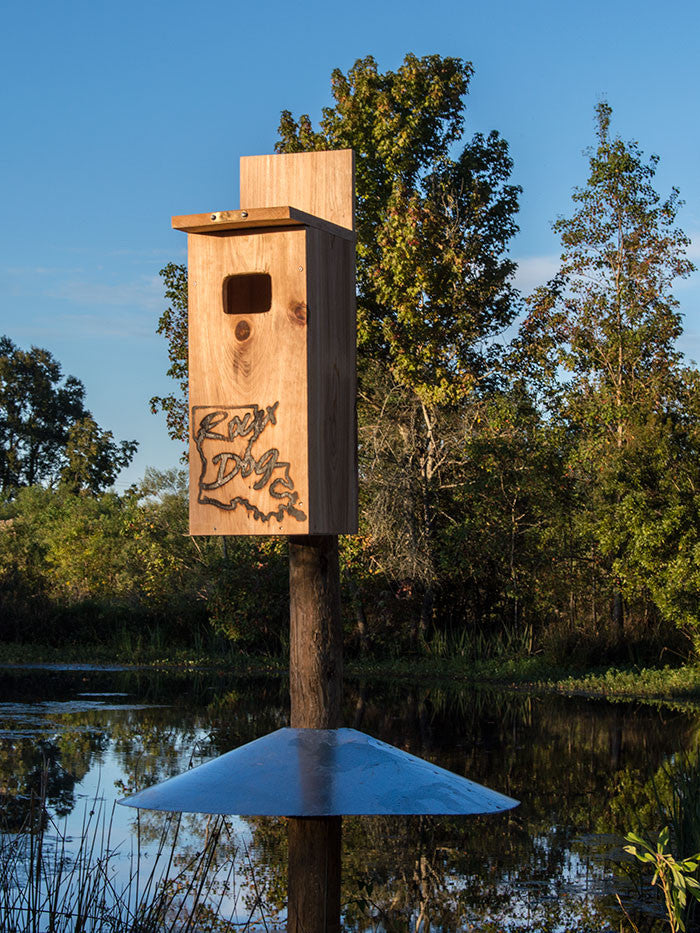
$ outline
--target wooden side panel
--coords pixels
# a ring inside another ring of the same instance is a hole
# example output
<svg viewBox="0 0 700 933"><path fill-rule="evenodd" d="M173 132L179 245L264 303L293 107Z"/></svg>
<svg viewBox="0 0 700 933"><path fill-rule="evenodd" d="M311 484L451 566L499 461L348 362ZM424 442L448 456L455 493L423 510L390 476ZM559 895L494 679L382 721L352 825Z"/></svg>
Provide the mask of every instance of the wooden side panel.
<svg viewBox="0 0 700 933"><path fill-rule="evenodd" d="M191 534L307 534L309 527L307 417L306 230L300 229L248 234L189 234L190 513ZM262 313L224 313L223 292L227 276L270 275L271 284L271 309Z"/></svg>
<svg viewBox="0 0 700 933"><path fill-rule="evenodd" d="M309 316L308 349L309 386L308 390L309 424L308 444L309 496L314 505L309 534L356 533L357 527L356 326L355 289L355 252L353 243L310 228L307 235L308 296Z"/></svg>
<svg viewBox="0 0 700 933"><path fill-rule="evenodd" d="M354 154L352 150L330 151L242 157L240 161L240 201L242 209L269 207L288 205L354 231Z"/></svg>

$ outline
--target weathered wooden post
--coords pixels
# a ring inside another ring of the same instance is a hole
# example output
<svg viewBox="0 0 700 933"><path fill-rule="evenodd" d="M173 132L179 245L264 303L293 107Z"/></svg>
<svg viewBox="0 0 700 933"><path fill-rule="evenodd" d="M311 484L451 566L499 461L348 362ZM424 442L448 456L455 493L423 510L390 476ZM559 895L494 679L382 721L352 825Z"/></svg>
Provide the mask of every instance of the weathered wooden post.
<svg viewBox="0 0 700 933"><path fill-rule="evenodd" d="M130 806L169 811L289 816L288 930L292 933L338 933L340 926L341 821L343 814L460 814L494 812L513 807L517 802L352 729L341 728L342 682L342 639L337 535L357 531L357 445L356 441L354 169L351 150L246 157L241 160L241 209L172 218L174 228L188 232L190 425L190 532L194 535L289 535L291 725L120 802Z"/></svg>
<svg viewBox="0 0 700 933"><path fill-rule="evenodd" d="M342 682L342 632L339 583L338 540L336 534L290 538L290 680L291 723L292 728L337 729L341 724ZM288 933L336 933L340 928L341 839L342 816L291 818L288 824Z"/></svg>

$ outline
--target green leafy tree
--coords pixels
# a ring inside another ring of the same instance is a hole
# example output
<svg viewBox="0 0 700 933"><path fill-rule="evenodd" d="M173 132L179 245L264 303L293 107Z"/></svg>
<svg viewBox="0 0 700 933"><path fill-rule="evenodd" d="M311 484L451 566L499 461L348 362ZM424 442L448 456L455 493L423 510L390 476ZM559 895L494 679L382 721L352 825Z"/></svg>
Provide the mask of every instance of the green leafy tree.
<svg viewBox="0 0 700 933"><path fill-rule="evenodd" d="M650 416L638 426L620 458L616 478L619 491L618 520L607 523L601 541L608 553L617 555L612 568L620 580L624 593L638 597L647 594L663 618L677 626L691 638L696 651L700 648L700 388L697 371L686 370L687 381L680 389L674 411Z"/></svg>
<svg viewBox="0 0 700 933"><path fill-rule="evenodd" d="M129 465L139 445L136 441L122 441L118 443L114 441L112 432L102 430L89 413L71 426L63 454L65 462L60 474L61 482L74 491L85 490L97 495L113 484L120 471Z"/></svg>
<svg viewBox="0 0 700 933"><path fill-rule="evenodd" d="M561 366L569 377L558 385L570 420L611 444L622 449L643 413L667 406L676 395L678 367L682 356L674 344L682 331L681 315L671 289L674 279L687 277L695 268L685 255L689 239L675 224L680 202L676 188L665 200L652 188L658 157L645 160L636 143L609 137L611 108L603 102L596 109L598 145L590 154L588 184L572 196L577 209L571 218L560 218L552 227L561 237L563 249L559 274L530 298L530 313L522 328L531 349L537 344L548 376Z"/></svg>
<svg viewBox="0 0 700 933"><path fill-rule="evenodd" d="M159 410L165 413L168 432L171 438L186 443L188 435L188 408L187 404L188 382L188 367L187 268L183 265L169 263L160 271L165 287L165 297L171 304L160 317L157 332L166 339L170 364L166 374L176 382L177 390L164 396L153 396L150 401L151 410L155 415Z"/></svg>
<svg viewBox="0 0 700 933"><path fill-rule="evenodd" d="M676 188L664 200L653 186L658 157L645 158L637 144L610 136L611 107L603 102L596 108L598 145L590 152L588 184L574 192L575 213L554 223L563 248L559 273L529 299L529 313L523 324L519 344L544 390L553 415L567 425L570 442L570 464L587 505L578 517L580 558L604 566L612 599L613 628L619 641L623 634L623 566L626 562L624 516L621 503L625 495L625 457L630 445L648 432L645 426L674 413L683 402L685 375L675 342L682 329L678 303L672 292L673 281L688 276L694 268L685 253L689 240L675 224L680 200Z"/></svg>
<svg viewBox="0 0 700 933"><path fill-rule="evenodd" d="M187 535L187 484L185 472L148 470L141 485L122 495L111 492L88 496L61 482L55 489L37 485L21 488L9 505L12 517L0 522L0 639L44 644L101 643L108 637L123 651L128 640L134 654L141 647L162 645L163 656L176 645L221 645L224 639L255 652L279 652L288 626L288 571L283 539L273 538L235 538L223 554L220 539Z"/></svg>
<svg viewBox="0 0 700 933"><path fill-rule="evenodd" d="M447 525L441 538L440 555L457 613L479 625L482 631L503 630L526 650L532 647L533 623L549 613L544 583L551 573L552 532L569 503L562 459L562 432L544 420L521 382L489 396L472 409L470 421L464 425L464 464L450 496L450 513L461 518Z"/></svg>
<svg viewBox="0 0 700 933"><path fill-rule="evenodd" d="M515 314L510 280L515 265L503 254L514 232L519 188L508 183L512 166L506 142L496 133L475 135L453 160L450 153L464 131L464 100L473 68L461 59L408 55L396 72L380 73L372 56L356 62L346 76L336 69L330 78L335 105L324 109L319 131L313 131L308 114L295 120L288 110L282 112L277 150L283 152L350 147L356 153L358 301L358 339L361 361L380 361L388 365L394 377L427 404L460 400L489 360L478 342L501 332Z"/></svg>
<svg viewBox="0 0 700 933"><path fill-rule="evenodd" d="M454 465L462 459L454 443L461 435L464 410L492 384L499 354L495 339L513 319L516 306L511 281L514 265L506 256L507 245L517 229L515 222L519 189L508 183L512 166L506 143L495 133L475 135L452 156L464 133L464 100L473 66L457 58L407 56L398 70L380 73L372 56L356 62L346 76L337 69L332 76L333 106L325 108L317 131L306 114L296 120L288 110L282 114L278 152L351 147L356 152L357 178L358 339L360 374L361 473L368 524L373 528L383 569L404 587L417 586L423 592L420 626L425 634L433 613L442 489L455 483Z"/></svg>
<svg viewBox="0 0 700 933"><path fill-rule="evenodd" d="M47 350L33 347L27 352L19 348L7 336L0 337L0 485L6 496L21 487L39 484L55 485L63 479L72 487L98 492L111 485L119 471L130 463L137 446L135 441L114 442L111 433L100 429L84 405L85 391L83 384L73 376L63 376L61 366Z"/></svg>
<svg viewBox="0 0 700 933"><path fill-rule="evenodd" d="M72 376L64 377L60 365L48 351L34 347L27 351L22 350L4 335L0 340L0 464L3 491L47 481L55 482L60 474L62 454L70 427L86 414L83 402L85 393L82 383Z"/></svg>
<svg viewBox="0 0 700 933"><path fill-rule="evenodd" d="M399 592L419 597L421 626L425 632L433 612L434 588L439 569L436 548L442 521L441 491L456 484L455 466L465 459L460 449L466 409L494 384L499 355L495 339L513 319L516 297L510 282L515 266L506 256L507 245L514 234L519 188L509 183L512 166L507 145L497 133L477 134L464 144L464 99L473 69L470 63L454 58L408 56L396 71L380 72L373 57L358 60L346 75L336 69L331 78L333 105L324 109L318 130L306 114L296 120L289 111L282 111L277 150L285 153L351 147L356 153L358 338L360 379L360 445L363 510L367 518L363 545L345 565L365 581L382 572ZM165 411L171 436L184 441L187 436L187 301L185 268L171 263L162 270L169 305L157 327L169 343L170 375L178 385L172 394L151 399L152 411ZM352 598L360 620L364 612L355 588Z"/></svg>

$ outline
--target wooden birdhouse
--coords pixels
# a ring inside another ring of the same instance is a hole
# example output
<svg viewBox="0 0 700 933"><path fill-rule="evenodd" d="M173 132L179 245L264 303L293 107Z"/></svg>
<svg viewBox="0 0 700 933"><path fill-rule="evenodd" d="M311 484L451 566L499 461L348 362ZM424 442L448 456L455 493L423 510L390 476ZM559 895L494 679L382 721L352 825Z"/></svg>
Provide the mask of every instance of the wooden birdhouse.
<svg viewBox="0 0 700 933"><path fill-rule="evenodd" d="M172 218L173 227L188 233L189 317L190 490L190 534L276 534L295 535L353 533L357 526L354 179L352 150L241 158L241 209Z"/></svg>

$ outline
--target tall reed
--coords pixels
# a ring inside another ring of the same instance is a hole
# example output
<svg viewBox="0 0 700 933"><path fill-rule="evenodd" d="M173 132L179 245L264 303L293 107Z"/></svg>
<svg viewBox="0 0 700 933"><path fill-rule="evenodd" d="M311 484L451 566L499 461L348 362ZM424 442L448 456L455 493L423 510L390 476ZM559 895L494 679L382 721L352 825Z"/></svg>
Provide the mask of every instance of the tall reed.
<svg viewBox="0 0 700 933"><path fill-rule="evenodd" d="M166 815L153 853L144 859L140 816L137 820L136 840L128 853L114 837L114 807L109 814L100 802L86 808L76 848L62 826L46 812L45 786L40 794L32 797L23 824L17 829L0 831L0 933L149 933L245 930L273 930L258 902L253 911L246 907L246 889L236 883L235 867L238 848L228 819L214 816L207 823L204 845L193 854L181 845L181 815ZM240 910L248 919L235 921ZM227 916L221 916L225 903Z"/></svg>

